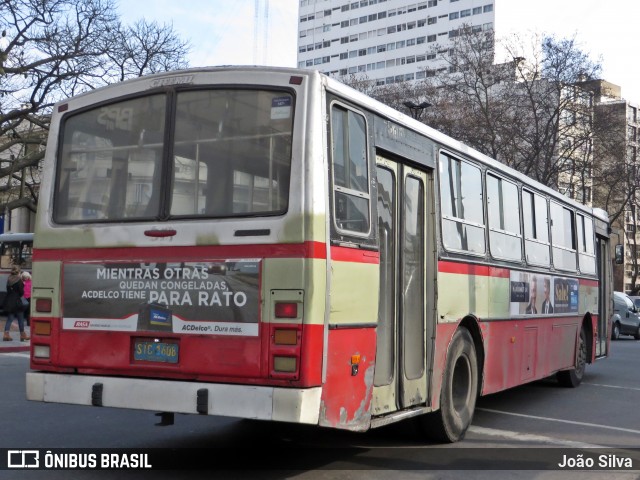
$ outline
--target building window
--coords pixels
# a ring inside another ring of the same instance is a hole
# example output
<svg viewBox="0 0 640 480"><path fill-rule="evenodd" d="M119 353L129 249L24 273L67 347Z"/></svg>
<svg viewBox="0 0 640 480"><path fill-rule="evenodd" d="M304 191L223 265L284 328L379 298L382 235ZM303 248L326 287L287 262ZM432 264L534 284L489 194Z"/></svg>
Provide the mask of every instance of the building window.
<svg viewBox="0 0 640 480"><path fill-rule="evenodd" d="M493 4L488 4L483 7L483 11L484 13L488 13L493 11Z"/></svg>
<svg viewBox="0 0 640 480"><path fill-rule="evenodd" d="M473 15L481 14L482 12L482 7L474 7L473 10Z"/></svg>
<svg viewBox="0 0 640 480"><path fill-rule="evenodd" d="M459 19L459 12L451 12L449 15L449 20Z"/></svg>
<svg viewBox="0 0 640 480"><path fill-rule="evenodd" d="M636 127L632 126L629 126L628 129L629 140L634 142L637 141L637 131Z"/></svg>

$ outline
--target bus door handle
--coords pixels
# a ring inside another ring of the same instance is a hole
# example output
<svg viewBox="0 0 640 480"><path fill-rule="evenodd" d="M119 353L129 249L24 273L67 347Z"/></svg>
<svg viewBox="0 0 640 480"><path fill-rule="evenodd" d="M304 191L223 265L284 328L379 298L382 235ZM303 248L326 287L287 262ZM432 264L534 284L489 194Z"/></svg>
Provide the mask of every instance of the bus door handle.
<svg viewBox="0 0 640 480"><path fill-rule="evenodd" d="M144 232L145 236L156 238L171 237L176 235L177 231L174 229L151 229Z"/></svg>

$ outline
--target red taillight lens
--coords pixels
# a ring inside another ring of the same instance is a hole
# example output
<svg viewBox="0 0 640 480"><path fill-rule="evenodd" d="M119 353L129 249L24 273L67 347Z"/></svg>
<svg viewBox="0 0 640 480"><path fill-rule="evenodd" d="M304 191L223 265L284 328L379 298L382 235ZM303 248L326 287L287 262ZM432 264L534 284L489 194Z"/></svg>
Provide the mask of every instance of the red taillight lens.
<svg viewBox="0 0 640 480"><path fill-rule="evenodd" d="M36 312L46 313L50 313L52 310L52 299L48 298L37 298L36 301L35 305L36 309Z"/></svg>
<svg viewBox="0 0 640 480"><path fill-rule="evenodd" d="M297 310L298 304L296 303L275 303L275 318L297 318L298 314Z"/></svg>

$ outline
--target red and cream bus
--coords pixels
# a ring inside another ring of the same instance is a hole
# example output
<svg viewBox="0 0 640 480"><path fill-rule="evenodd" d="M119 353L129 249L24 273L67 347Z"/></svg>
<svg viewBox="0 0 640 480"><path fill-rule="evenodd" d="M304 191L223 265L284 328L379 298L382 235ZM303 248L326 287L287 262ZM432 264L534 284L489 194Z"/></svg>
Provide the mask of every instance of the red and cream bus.
<svg viewBox="0 0 640 480"><path fill-rule="evenodd" d="M252 67L195 69L145 77L96 90L57 104L52 118L34 242L31 371L26 375L29 400L147 410L162 413L168 423L175 412L301 423L361 431L412 417L429 435L451 442L462 438L471 422L477 397L555 374L563 385L577 386L588 363L607 354L611 296L608 217L604 211L585 207L446 136L315 71Z"/></svg>

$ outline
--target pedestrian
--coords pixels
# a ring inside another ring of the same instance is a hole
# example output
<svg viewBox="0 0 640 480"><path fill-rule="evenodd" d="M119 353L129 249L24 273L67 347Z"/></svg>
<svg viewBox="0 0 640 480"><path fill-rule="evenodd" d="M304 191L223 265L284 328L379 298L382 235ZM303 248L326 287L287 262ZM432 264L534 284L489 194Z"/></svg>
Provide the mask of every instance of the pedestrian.
<svg viewBox="0 0 640 480"><path fill-rule="evenodd" d="M30 309L32 288L32 284L31 273L24 271L21 275L24 287L24 297L27 301L27 305L24 312L24 316L26 325L30 325Z"/></svg>
<svg viewBox="0 0 640 480"><path fill-rule="evenodd" d="M12 341L10 330L13 321L17 319L20 332L20 341L26 341L30 338L24 330L24 319L22 302L22 298L24 294L24 285L21 276L20 266L14 265L7 280L6 294L3 307L4 311L8 314L4 332L3 341Z"/></svg>

